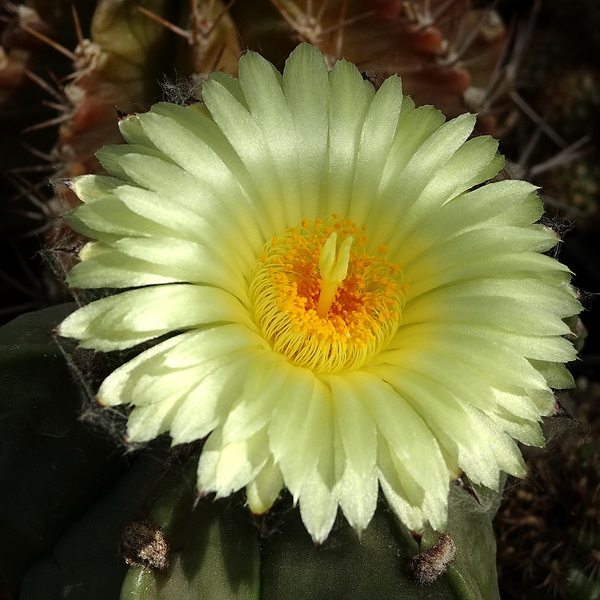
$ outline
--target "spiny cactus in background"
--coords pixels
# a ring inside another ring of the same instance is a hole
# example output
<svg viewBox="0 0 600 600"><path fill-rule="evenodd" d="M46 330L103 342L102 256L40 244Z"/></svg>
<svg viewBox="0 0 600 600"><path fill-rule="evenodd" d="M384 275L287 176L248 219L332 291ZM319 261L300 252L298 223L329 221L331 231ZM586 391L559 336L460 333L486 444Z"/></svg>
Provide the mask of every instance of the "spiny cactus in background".
<svg viewBox="0 0 600 600"><path fill-rule="evenodd" d="M479 113L478 132L496 135L510 128L511 114L504 103L513 82L506 69L507 37L504 25L492 8L476 8L470 0L330 0L322 3L309 0L257 0L225 3L219 0L133 0L65 1L29 0L21 4L5 2L5 25L0 73L0 106L5 112L17 109L24 98L23 92L39 85L27 107L34 112L22 126L35 133L34 143L44 151L35 153L45 159L47 171L62 179L102 170L94 154L102 146L121 141L114 108L123 113L143 111L162 97L183 103L193 97L199 83L214 69L236 74L238 57L243 49L256 49L275 64L280 64L298 42L307 41L322 49L331 64L342 56L356 63L375 83L396 72L403 77L404 90L419 104L433 104L450 118L469 110ZM60 274L72 265L78 242L65 227L54 227L52 219L79 202L63 187L60 197L49 195L33 174L21 173L11 176L27 199L20 203L34 203L36 217L47 231L45 243L58 251L48 256ZM63 299L64 291L54 282L42 304ZM29 222L32 211L27 205L24 228L33 229L37 223ZM45 96L46 112L40 112L39 96ZM2 169L7 172L13 166L10 162ZM48 280L51 271L44 269Z"/></svg>
<svg viewBox="0 0 600 600"><path fill-rule="evenodd" d="M546 88L548 97L552 99L548 104L548 125L561 134L556 142L576 159L557 164L555 157L545 155L542 159L549 163L548 168L539 173L538 179L546 194L555 200L556 204L550 208L564 207L569 218L580 218L582 230L590 231L600 217L600 179L599 152L589 143L593 139L597 139L600 132L600 119L598 113L600 102L600 72L596 70L579 65L572 69L564 69L562 77L547 79ZM570 146L565 140L577 140L576 144Z"/></svg>
<svg viewBox="0 0 600 600"><path fill-rule="evenodd" d="M402 2L398 0L334 0L320 4L309 0L260 0L252 5L240 3L242 34L253 48L260 48L271 61L278 62L287 54L294 38L308 42L320 48L332 63L342 56L353 62L368 75L381 80L395 73L402 77L405 89L418 105L433 104L449 117L454 117L468 109L477 110L480 106L469 106L469 99L475 102L490 85L492 78L496 73L507 42L505 29L497 14L492 9L475 9L469 0L443 0ZM493 114L481 114L480 127L485 127L487 133L494 133ZM267 18L259 23L251 18L256 6L261 6ZM286 27L282 27L281 16L285 21ZM289 34L290 28L294 33L293 39Z"/></svg>
<svg viewBox="0 0 600 600"><path fill-rule="evenodd" d="M113 107L125 112L140 111L159 98L158 83L166 77L190 77L196 82L215 69L236 74L236 62L243 48L260 49L263 55L275 63L281 62L299 41L308 41L321 49L332 62L344 56L378 80L397 72L403 77L405 91L419 104L434 104L450 118L477 106L467 106L465 99L477 97L476 90L486 89L497 70L505 45L505 30L497 15L490 9L474 9L468 0L409 2L355 0L351 2L339 0L322 3L259 0L255 2L238 2L225 6L218 0L169 2L158 0L108 2L100 0L96 5L89 28L80 29L77 12L71 28L78 33L77 45L74 49L55 46L71 60L73 69L64 86L53 93L61 111L59 135L53 153L60 166L60 175L71 176L99 169L93 154L99 147L119 140ZM47 13L47 3L30 0L26 6L14 7L13 28L37 43L48 38L57 27L69 27L62 10L59 23L46 23L38 14ZM493 133L492 114L484 115L486 132ZM10 63L15 62L18 51L14 47L6 52ZM43 51L52 52L49 45Z"/></svg>

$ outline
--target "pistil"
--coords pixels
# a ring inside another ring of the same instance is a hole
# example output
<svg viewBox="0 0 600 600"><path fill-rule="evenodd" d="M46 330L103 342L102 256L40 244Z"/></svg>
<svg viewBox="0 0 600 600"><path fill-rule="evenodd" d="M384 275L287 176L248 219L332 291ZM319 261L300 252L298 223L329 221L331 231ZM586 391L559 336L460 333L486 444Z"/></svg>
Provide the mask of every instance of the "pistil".
<svg viewBox="0 0 600 600"><path fill-rule="evenodd" d="M317 315L321 318L326 317L334 300L339 287L346 277L350 258L350 251L353 240L353 236L348 236L342 243L336 258L337 242L337 232L333 232L323 245L319 258L319 269L322 281L320 293L316 308Z"/></svg>

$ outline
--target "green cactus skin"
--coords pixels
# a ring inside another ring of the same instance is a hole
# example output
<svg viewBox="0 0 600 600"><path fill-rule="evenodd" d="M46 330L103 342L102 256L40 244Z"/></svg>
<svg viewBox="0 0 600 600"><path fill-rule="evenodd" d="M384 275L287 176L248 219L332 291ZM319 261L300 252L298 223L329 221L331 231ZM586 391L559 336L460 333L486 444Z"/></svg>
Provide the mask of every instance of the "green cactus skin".
<svg viewBox="0 0 600 600"><path fill-rule="evenodd" d="M289 499L282 499L260 531L250 520L250 516L239 500L195 499L195 473L197 456L188 460L187 471L173 470L161 480L155 494L157 498L147 512L147 518L161 528L172 549L166 572L138 565L129 569L119 600L192 600L198 598L217 598L225 600L346 600L429 599L493 600L498 598L495 570L495 543L490 520L498 502L497 497L481 498L481 504L457 486L452 488L449 521L450 533L458 548L456 558L449 566L447 572L433 583L419 584L410 569L410 558L420 551L419 545L382 502L372 522L360 539L345 521L340 518L329 539L321 546L315 546L303 526L297 509L292 508ZM421 542L421 549L432 546L439 538L438 532L426 531Z"/></svg>
<svg viewBox="0 0 600 600"><path fill-rule="evenodd" d="M382 502L372 522L360 538L341 518L323 546L315 546L304 528L297 510L291 507L289 499L283 499L260 529L250 521L250 516L239 499L217 500L195 497L196 454L189 459L186 470L176 467L163 477L153 495L156 499L146 513L149 520L161 528L171 547L168 570L163 571L142 566L131 567L125 579L119 600L193 600L197 598L217 598L225 600L332 600L411 599L428 598L434 600L493 600L498 598L495 570L495 542L491 527L491 517L498 504L497 496L480 499L480 503L456 485L452 488L449 521L451 535L458 547L456 558L438 580L429 584L419 584L409 569L410 558L420 551L419 545ZM439 534L428 530L421 541L421 548L427 548L438 540Z"/></svg>
<svg viewBox="0 0 600 600"><path fill-rule="evenodd" d="M0 510L0 575L13 590L18 587L26 569L32 561L50 551L60 536L122 473L126 465L115 451L115 445L87 430L81 423L81 397L62 354L51 333L54 326L76 306L70 304L23 315L0 329Z"/></svg>

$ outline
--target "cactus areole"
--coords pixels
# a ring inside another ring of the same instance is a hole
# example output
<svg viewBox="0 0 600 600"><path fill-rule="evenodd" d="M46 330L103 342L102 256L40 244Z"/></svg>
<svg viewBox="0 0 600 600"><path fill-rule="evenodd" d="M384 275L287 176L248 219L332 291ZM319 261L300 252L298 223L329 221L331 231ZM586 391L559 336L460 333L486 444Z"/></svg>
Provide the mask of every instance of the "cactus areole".
<svg viewBox="0 0 600 600"><path fill-rule="evenodd" d="M203 85L203 102L186 107L162 103L119 122L127 145L106 147L97 154L111 176L84 175L71 183L83 204L65 217L70 226L91 238L68 277L71 287L125 289L81 308L61 323L59 333L100 351L124 350L156 338L161 340L107 376L97 395L103 406L131 405L127 439L141 443L168 431L175 445L206 438L198 469L198 489L222 497L245 487L249 508L257 514L268 510L285 486L298 503L305 527L316 542L326 540L339 509L359 533L371 522L380 488L393 511L414 531L427 525L444 532L450 481L464 472L474 483L497 489L500 471L522 476L525 467L515 440L534 445L544 444L538 421L556 405L552 389L572 385L564 364L575 356L563 319L580 311L567 268L544 253L558 243L554 233L537 222L543 211L534 186L518 180L487 183L504 166L495 141L487 136L471 137L476 117L467 114L448 121L432 106L417 107L401 91L401 80L393 75L376 90L351 63L341 60L329 70L320 51L303 43L288 58L283 74L254 52L240 58L239 79L216 72Z"/></svg>

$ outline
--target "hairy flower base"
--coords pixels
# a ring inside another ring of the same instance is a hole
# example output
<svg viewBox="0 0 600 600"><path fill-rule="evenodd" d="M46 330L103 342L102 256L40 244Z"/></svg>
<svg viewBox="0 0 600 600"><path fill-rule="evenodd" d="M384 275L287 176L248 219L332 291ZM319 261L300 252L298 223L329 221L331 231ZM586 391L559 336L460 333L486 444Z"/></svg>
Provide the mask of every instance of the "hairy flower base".
<svg viewBox="0 0 600 600"><path fill-rule="evenodd" d="M123 350L162 336L166 338L117 369L103 382L97 397L106 406L129 404L128 439L143 442L168 431L175 445L207 437L198 468L198 489L224 496L245 487L251 510L267 511L285 485L299 504L303 520L315 541L325 540L340 509L359 532L371 521L380 488L395 512L410 529L445 526L449 480L463 472L475 483L497 489L500 471L522 476L525 467L515 441L543 445L539 420L554 409L553 389L572 385L563 363L575 357L563 319L579 311L567 268L543 253L557 244L554 233L537 223L543 209L532 185L514 180L485 184L504 164L489 136L470 138L475 118L468 114L447 122L433 107L416 108L393 76L376 91L351 64L341 60L330 71L318 50L303 43L289 57L283 75L254 52L240 59L239 79L215 72L203 86L204 104L183 107L158 103L147 113L124 118L119 125L127 144L103 149L97 156L113 177L83 176L72 183L84 204L65 217L74 228L92 238L68 278L72 287L125 289L81 308L60 324L59 334L80 339L80 346L106 351Z"/></svg>
<svg viewBox="0 0 600 600"><path fill-rule="evenodd" d="M375 257L363 252L368 237L353 222L339 219L330 224L317 219L313 224L305 219L299 228L292 228L270 242L260 259L250 287L250 295L256 320L273 349L287 357L292 364L307 368L316 373L328 373L359 368L380 351L397 330L402 302L402 290L399 281L401 266L389 264L384 255L387 249L380 247ZM335 246L338 236L341 242L339 255L343 254L344 245L347 250L343 266L336 260ZM335 266L343 267L343 275L335 277ZM322 315L319 310L320 305L325 305Z"/></svg>

